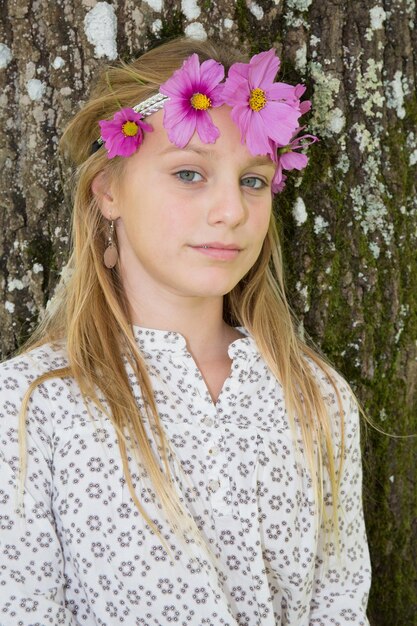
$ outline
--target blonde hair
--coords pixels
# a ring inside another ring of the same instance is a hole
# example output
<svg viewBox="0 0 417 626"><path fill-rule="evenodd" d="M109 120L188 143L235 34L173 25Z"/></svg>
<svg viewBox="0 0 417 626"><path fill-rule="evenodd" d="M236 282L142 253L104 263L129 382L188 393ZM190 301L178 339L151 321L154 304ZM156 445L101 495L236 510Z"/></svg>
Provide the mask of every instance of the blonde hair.
<svg viewBox="0 0 417 626"><path fill-rule="evenodd" d="M68 358L68 366L44 374L31 384L25 397L20 418L19 439L21 455L21 478L26 470L24 431L25 415L30 395L37 385L53 377L71 376L75 379L84 397L106 411L116 431L125 475L133 501L147 522L160 537L160 532L135 494L128 463L127 447L133 452L149 478L162 507L173 528L184 533L195 526L176 495L169 464L169 445L160 420L147 367L134 338L127 301L117 267L110 271L102 265L106 240L106 224L91 188L94 177L103 169L115 174L123 168L123 159L118 157L109 161L103 148L91 154L91 145L100 136L98 120L110 118L121 107L133 106L157 92L159 87L190 54L197 52L201 61L212 58L221 62L227 71L232 62L246 60L243 53L222 43L201 42L180 38L152 49L130 64L121 63L104 71L89 100L69 124L61 140L61 151L75 164L72 233L73 249L68 263L69 277L60 281L53 304L47 310L41 324L23 350L64 340ZM344 446L342 403L334 369L316 347L310 347L298 334L298 323L286 299L281 248L275 219L272 213L267 235L259 257L249 272L224 298L224 319L228 324L244 326L255 340L262 356L283 389L288 417L296 441L297 426L301 432L303 453L312 475L319 520L325 510L323 499L323 482L326 471L330 480L333 506L332 527L337 531L338 484L341 475ZM332 425L318 377L308 360L322 370L335 389L341 416L336 450ZM145 428L145 416L140 413L128 379L124 358L129 363L139 382L144 401L145 411L160 458L154 453ZM106 406L100 403L98 391L104 396Z"/></svg>

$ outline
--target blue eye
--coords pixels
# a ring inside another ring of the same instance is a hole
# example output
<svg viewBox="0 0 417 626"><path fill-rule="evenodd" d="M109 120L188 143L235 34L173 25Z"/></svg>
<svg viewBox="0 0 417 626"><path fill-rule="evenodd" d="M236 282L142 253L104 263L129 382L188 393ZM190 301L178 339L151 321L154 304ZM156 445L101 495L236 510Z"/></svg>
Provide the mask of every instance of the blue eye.
<svg viewBox="0 0 417 626"><path fill-rule="evenodd" d="M257 177L255 177L249 176L251 177L246 177L242 178L242 182L247 181L255 181L255 183L259 183L256 186L251 184L247 185L248 186L253 188L254 189L261 189L265 187L266 185L265 181Z"/></svg>
<svg viewBox="0 0 417 626"><path fill-rule="evenodd" d="M200 180L196 180L192 177L195 175L200 176L201 181L202 180L202 176L198 172L191 170L182 170L174 174L180 180L184 182L200 182Z"/></svg>

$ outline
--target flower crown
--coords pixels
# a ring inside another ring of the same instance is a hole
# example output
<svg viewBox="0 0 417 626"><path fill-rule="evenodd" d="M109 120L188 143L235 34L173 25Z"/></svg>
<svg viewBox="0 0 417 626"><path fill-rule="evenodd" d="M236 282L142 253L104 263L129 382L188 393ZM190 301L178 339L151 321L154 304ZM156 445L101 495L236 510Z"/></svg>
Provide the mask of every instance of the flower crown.
<svg viewBox="0 0 417 626"><path fill-rule="evenodd" d="M152 133L153 127L144 122L144 118L163 108L164 112L163 125L171 142L180 148L185 148L196 130L201 141L205 143L214 143L220 134L210 117L209 110L224 104L232 107L231 116L241 133L241 141L253 155L269 155L277 166L272 183L272 193L280 192L285 186L286 177L282 170L303 169L308 164L308 157L298 151L319 139L312 135L298 135L306 126L299 126L299 118L312 108L309 100L299 101L306 88L303 84L292 85L274 81L280 66L280 60L273 49L252 56L249 63L235 63L230 67L226 81L222 83L225 73L223 65L211 58L200 64L198 55L194 53L183 62L182 66L159 88L159 92L132 108L123 108L116 113L112 120L100 120L101 137L92 145L94 151L104 144L109 158L116 156L128 157L135 152L142 143L144 131Z"/></svg>

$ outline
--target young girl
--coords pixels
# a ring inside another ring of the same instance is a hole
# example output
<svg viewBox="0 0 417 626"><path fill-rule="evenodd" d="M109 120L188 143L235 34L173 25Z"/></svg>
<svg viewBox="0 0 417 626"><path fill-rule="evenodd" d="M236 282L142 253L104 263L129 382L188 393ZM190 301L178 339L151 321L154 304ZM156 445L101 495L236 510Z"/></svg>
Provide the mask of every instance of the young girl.
<svg viewBox="0 0 417 626"><path fill-rule="evenodd" d="M86 625L184 626L365 625L370 566L362 513L358 404L346 381L296 333L296 323L285 298L280 246L272 208L272 197L286 185L283 170L305 167L308 158L297 150L317 138L301 134L301 119L311 105L301 98L305 86L274 82L280 63L273 49L247 59L226 45L182 39L154 48L134 62L107 69L92 96L66 129L61 146L76 166L72 250L67 272L35 336L20 355L2 364L0 375L1 488L1 625L6 626Z"/></svg>

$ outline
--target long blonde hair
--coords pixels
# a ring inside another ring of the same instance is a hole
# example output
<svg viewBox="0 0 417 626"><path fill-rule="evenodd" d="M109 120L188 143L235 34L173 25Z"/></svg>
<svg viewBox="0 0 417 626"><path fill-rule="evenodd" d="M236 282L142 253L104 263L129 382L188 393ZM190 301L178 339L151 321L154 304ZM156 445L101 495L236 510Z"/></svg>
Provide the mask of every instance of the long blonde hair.
<svg viewBox="0 0 417 626"><path fill-rule="evenodd" d="M197 52L201 61L212 58L221 62L227 71L232 62L246 60L245 55L223 43L202 42L181 38L152 49L130 64L121 63L104 71L89 100L67 126L61 141L62 154L75 165L72 228L72 250L65 279L61 280L52 304L47 310L41 323L24 350L52 342L64 341L68 357L68 366L44 374L32 383L25 397L20 420L21 478L26 472L24 423L29 397L37 384L54 377L72 376L85 397L106 411L116 431L125 475L133 501L149 525L160 534L135 493L128 463L128 447L146 471L161 505L174 530L186 531L192 524L177 496L169 464L169 445L159 417L147 368L134 337L126 297L117 267L110 271L103 266L103 254L106 242L106 224L91 188L92 179L104 168L115 176L123 167L123 159L118 157L109 161L103 148L91 154L91 145L100 136L98 120L110 118L121 107L133 106L157 92L159 87L190 54ZM337 530L338 483L341 475L344 447L342 402L332 366L315 346L310 348L298 332L298 323L286 299L281 248L274 214L259 257L249 272L224 298L224 319L228 324L245 327L255 340L262 356L283 389L289 421L296 440L296 431L301 432L304 459L310 469L320 518L323 511L323 482L326 471L331 484L333 507L333 528ZM337 451L332 434L334 430L317 376L309 360L322 371L334 387L341 415ZM143 395L146 417L139 411L126 371L126 359L136 376ZM148 420L160 458L154 453L144 425ZM100 403L98 390L104 396L106 407Z"/></svg>

